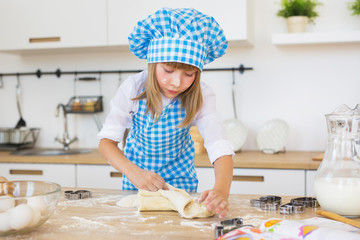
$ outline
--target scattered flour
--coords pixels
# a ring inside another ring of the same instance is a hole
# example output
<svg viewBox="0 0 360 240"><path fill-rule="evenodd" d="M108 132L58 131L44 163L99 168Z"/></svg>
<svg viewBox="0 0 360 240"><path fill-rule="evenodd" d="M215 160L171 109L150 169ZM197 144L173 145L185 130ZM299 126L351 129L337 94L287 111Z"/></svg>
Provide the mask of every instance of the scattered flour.
<svg viewBox="0 0 360 240"><path fill-rule="evenodd" d="M172 224L173 222L173 220L167 220L169 221L164 221L163 224Z"/></svg>
<svg viewBox="0 0 360 240"><path fill-rule="evenodd" d="M82 199L78 200L69 200L59 201L58 204L59 207L83 207L102 206L111 206L113 205L122 198L122 196L116 195L101 195L97 196L93 196L93 198Z"/></svg>
<svg viewBox="0 0 360 240"><path fill-rule="evenodd" d="M213 229L215 227L216 223L201 222L195 221L184 220L180 222L180 223L181 226L185 226L197 228L202 229Z"/></svg>
<svg viewBox="0 0 360 240"><path fill-rule="evenodd" d="M245 225L253 225L255 227L259 227L264 220L265 220L264 216L260 215L250 214L246 214L248 215L242 216L244 226Z"/></svg>
<svg viewBox="0 0 360 240"><path fill-rule="evenodd" d="M114 228L106 224L100 222L87 219L81 217L73 216L72 219L76 220L78 224L82 227L84 226L94 228L104 227L107 228Z"/></svg>

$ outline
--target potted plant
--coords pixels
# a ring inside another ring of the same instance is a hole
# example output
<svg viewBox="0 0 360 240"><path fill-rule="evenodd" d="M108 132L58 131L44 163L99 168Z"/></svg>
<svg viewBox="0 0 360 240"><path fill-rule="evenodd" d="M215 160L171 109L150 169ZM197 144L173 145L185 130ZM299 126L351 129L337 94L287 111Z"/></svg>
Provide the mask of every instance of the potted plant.
<svg viewBox="0 0 360 240"><path fill-rule="evenodd" d="M295 32L305 32L307 23L314 23L314 19L319 15L315 10L316 6L322 4L316 0L282 0L280 4L282 8L277 12L277 16L284 17L287 22L288 32L292 33Z"/></svg>
<svg viewBox="0 0 360 240"><path fill-rule="evenodd" d="M350 2L348 6L350 11L352 12L352 15L360 15L360 0L356 0L355 2Z"/></svg>

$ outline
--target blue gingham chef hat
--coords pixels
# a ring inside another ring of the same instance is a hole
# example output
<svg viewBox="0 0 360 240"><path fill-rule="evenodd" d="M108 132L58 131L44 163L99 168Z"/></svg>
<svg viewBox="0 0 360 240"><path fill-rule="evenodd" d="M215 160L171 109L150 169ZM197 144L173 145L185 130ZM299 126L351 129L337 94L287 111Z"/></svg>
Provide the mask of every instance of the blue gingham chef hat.
<svg viewBox="0 0 360 240"><path fill-rule="evenodd" d="M131 52L141 59L147 59L148 63L163 62L179 62L192 65L202 70L204 65L211 62L215 59L224 55L228 43L222 29L213 17L204 14L194 9L186 8L170 9L172 8L162 8L143 20L138 22L133 31L128 38Z"/></svg>

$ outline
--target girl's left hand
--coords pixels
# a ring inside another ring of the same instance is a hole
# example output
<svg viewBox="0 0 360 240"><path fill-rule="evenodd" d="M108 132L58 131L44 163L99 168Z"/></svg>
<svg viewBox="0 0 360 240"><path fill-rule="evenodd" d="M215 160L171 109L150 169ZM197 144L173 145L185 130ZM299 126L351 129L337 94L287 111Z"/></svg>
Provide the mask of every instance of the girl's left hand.
<svg viewBox="0 0 360 240"><path fill-rule="evenodd" d="M219 216L219 218L223 218L227 215L228 209L228 194L216 189L212 189L206 191L202 193L201 197L197 200L200 202L205 202L208 211L215 210L215 211Z"/></svg>

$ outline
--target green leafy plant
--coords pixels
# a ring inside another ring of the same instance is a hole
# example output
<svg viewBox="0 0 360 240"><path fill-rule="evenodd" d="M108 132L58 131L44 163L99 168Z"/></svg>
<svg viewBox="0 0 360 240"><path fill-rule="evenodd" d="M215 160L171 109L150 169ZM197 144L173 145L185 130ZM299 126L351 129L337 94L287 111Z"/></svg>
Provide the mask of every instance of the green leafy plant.
<svg viewBox="0 0 360 240"><path fill-rule="evenodd" d="M286 18L294 16L305 16L309 18L309 22L313 23L314 19L318 16L318 14L315 10L316 6L323 4L321 3L316 0L282 0L280 4L281 5L281 9L277 12L277 16Z"/></svg>
<svg viewBox="0 0 360 240"><path fill-rule="evenodd" d="M351 12L352 10L352 15L360 15L360 0L356 0L355 2L350 2L348 7Z"/></svg>

